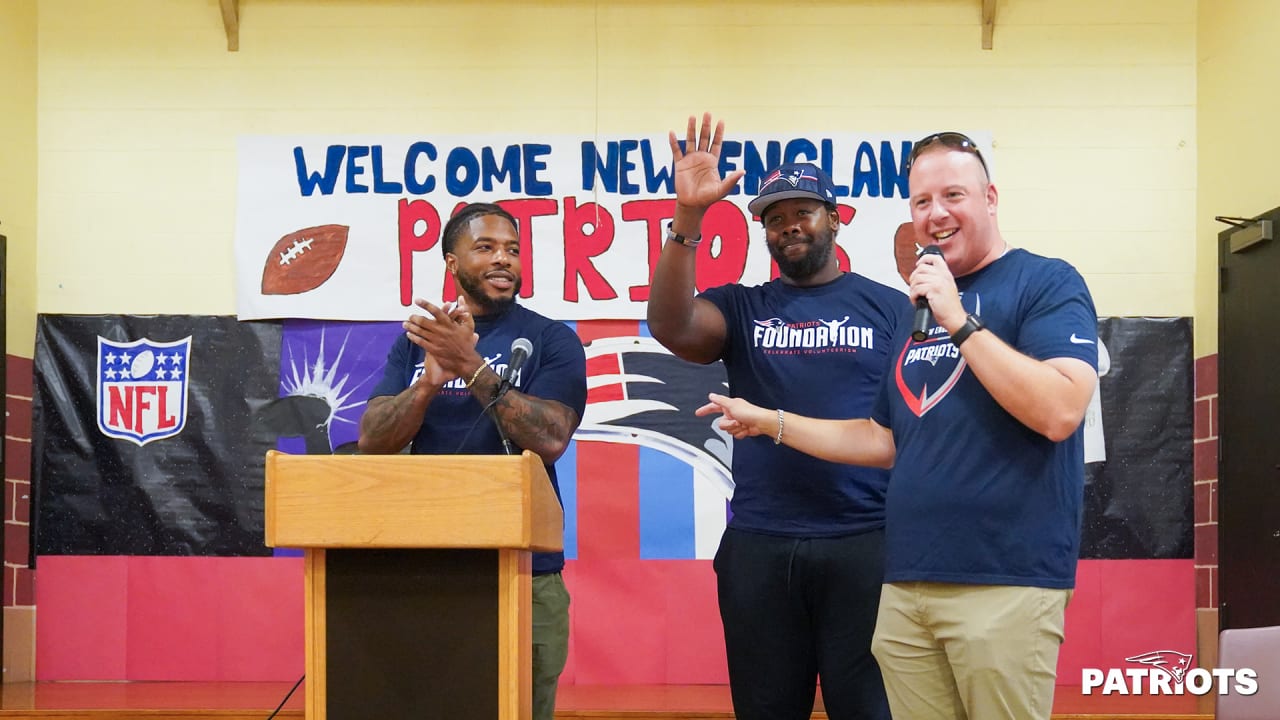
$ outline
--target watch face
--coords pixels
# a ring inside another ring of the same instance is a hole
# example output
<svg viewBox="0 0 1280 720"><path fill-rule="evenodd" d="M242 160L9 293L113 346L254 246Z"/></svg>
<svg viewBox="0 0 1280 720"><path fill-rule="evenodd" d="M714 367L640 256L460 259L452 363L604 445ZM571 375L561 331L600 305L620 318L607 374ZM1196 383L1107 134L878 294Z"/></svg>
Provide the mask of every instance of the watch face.
<svg viewBox="0 0 1280 720"><path fill-rule="evenodd" d="M673 241L689 247L695 247L700 242L700 238L694 240L678 234L669 226L666 237L667 242Z"/></svg>
<svg viewBox="0 0 1280 720"><path fill-rule="evenodd" d="M955 332L951 337L952 343L957 347L976 331L984 330L985 326L979 317L969 314L966 318L965 324Z"/></svg>

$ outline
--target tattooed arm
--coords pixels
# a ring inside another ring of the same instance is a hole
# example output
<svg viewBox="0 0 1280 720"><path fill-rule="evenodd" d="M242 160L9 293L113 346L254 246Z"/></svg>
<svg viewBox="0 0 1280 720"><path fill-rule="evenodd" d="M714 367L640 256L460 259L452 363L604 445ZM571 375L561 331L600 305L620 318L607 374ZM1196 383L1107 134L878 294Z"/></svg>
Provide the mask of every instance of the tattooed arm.
<svg viewBox="0 0 1280 720"><path fill-rule="evenodd" d="M360 421L358 444L360 452L368 454L396 454L410 442L420 429L427 407L441 387L423 382L426 378L425 372L423 378L397 395L371 398Z"/></svg>
<svg viewBox="0 0 1280 720"><path fill-rule="evenodd" d="M428 406L444 384L452 380L453 376L442 369L431 355L424 358L424 371L419 379L397 395L373 397L369 400L360 422L358 445L360 452L368 454L387 454L396 453L410 443L421 427Z"/></svg>
<svg viewBox="0 0 1280 720"><path fill-rule="evenodd" d="M564 453L585 412L587 390L585 353L581 341L573 330L560 322L525 327L526 336L532 341L534 352L519 374L519 387L509 389L493 406L491 410L503 432L511 442L540 456L544 463L551 464ZM471 388L472 395L483 406L488 405L502 380L494 370L482 367Z"/></svg>
<svg viewBox="0 0 1280 720"><path fill-rule="evenodd" d="M421 427L429 404L444 385L456 378L456 374L445 369L435 354L442 343L439 338L445 336L464 338L459 345L473 348L476 341L473 321L465 304L440 309L424 300L416 300L417 305L433 316L413 315L403 324L409 341L425 350L422 375L411 385L398 394L371 398L361 419L358 446L361 453L374 454L397 453L410 443ZM401 360L407 362L402 354Z"/></svg>
<svg viewBox="0 0 1280 720"><path fill-rule="evenodd" d="M580 421L578 414L562 403L555 400L536 397L511 388L493 406L492 411L506 436L513 444L539 455L545 463L554 462L563 454ZM477 401L487 405L500 383L500 376L490 368L484 368L470 388Z"/></svg>
<svg viewBox="0 0 1280 720"><path fill-rule="evenodd" d="M493 409L509 439L518 446L536 453L546 462L554 462L564 453L580 419L572 410L557 401L537 398L510 389L495 405Z"/></svg>

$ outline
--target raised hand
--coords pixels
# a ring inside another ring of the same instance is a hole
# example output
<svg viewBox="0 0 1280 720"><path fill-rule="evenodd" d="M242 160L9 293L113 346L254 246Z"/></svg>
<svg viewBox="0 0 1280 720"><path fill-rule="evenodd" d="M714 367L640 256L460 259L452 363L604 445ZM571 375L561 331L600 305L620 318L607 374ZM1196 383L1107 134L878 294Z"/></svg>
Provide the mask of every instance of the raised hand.
<svg viewBox="0 0 1280 720"><path fill-rule="evenodd" d="M712 115L704 112L700 129L695 116L689 116L686 132L686 143L683 151L674 132L669 132L669 141L674 159L675 183L677 204L699 209L704 209L726 196L744 174L745 170L736 170L721 179L719 169L719 160L724 128L723 121L716 123L712 133Z"/></svg>

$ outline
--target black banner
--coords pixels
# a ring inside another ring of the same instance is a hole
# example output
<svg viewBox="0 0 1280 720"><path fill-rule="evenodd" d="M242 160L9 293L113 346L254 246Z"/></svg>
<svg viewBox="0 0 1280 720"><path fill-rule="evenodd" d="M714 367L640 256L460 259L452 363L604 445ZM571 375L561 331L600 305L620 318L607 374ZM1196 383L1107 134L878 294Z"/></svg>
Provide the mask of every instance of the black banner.
<svg viewBox="0 0 1280 720"><path fill-rule="evenodd" d="M263 477L265 452L275 446L275 435L254 422L255 411L278 396L280 325L273 323L246 323L229 316L99 316L39 315L34 366L32 477L37 504L35 542L38 554L180 555L270 555L263 538Z"/></svg>
<svg viewBox="0 0 1280 720"><path fill-rule="evenodd" d="M1105 439L1105 461L1087 462L1081 557L1096 559L1170 559L1194 557L1193 417L1194 383L1191 318L1106 318L1099 320L1101 404L1101 416L1091 413L1088 423L1101 422Z"/></svg>

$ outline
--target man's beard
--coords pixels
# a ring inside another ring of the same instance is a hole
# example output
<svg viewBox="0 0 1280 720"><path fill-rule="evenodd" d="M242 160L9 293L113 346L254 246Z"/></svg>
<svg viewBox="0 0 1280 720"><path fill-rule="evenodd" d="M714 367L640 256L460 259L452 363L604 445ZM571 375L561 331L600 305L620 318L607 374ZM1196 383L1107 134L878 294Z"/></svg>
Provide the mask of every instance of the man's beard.
<svg viewBox="0 0 1280 720"><path fill-rule="evenodd" d="M482 277L470 275L459 270L455 277L459 289L485 313L495 313L504 311L512 305L519 294L522 284L522 277L516 276L511 296L490 297L484 290Z"/></svg>
<svg viewBox="0 0 1280 720"><path fill-rule="evenodd" d="M828 237L816 237L808 244L808 250L803 257L796 260L792 260L786 257L779 246L766 243L770 254L778 266L781 275L794 280L806 280L826 268L834 251L834 238Z"/></svg>

